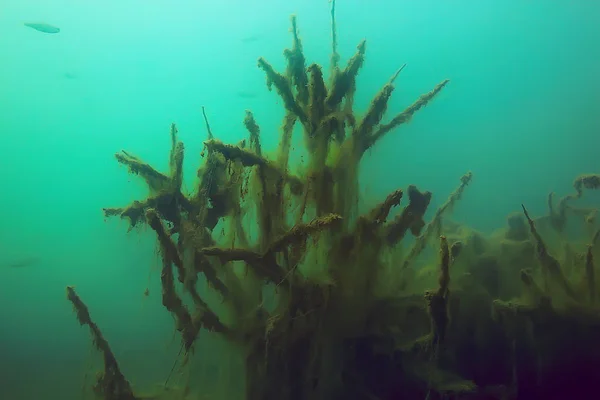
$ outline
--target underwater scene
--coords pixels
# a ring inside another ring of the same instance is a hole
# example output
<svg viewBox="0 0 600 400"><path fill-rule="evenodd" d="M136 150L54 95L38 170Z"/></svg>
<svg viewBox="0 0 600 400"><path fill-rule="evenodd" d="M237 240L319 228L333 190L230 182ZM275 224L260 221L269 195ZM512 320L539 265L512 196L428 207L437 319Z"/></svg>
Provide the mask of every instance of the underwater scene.
<svg viewBox="0 0 600 400"><path fill-rule="evenodd" d="M296 0L107 0L99 3L68 0L3 0L0 15L0 177L0 400L279 400L594 399L600 396L600 207L600 3L592 1Z"/></svg>

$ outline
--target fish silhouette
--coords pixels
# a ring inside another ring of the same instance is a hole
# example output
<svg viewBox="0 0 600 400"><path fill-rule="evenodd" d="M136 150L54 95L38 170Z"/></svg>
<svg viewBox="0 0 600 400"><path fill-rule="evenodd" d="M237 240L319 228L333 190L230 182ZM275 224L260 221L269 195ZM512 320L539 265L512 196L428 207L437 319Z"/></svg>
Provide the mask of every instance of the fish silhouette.
<svg viewBox="0 0 600 400"><path fill-rule="evenodd" d="M256 35L252 35L244 37L240 39L242 43L247 44L256 42L262 39L262 36L257 34Z"/></svg>
<svg viewBox="0 0 600 400"><path fill-rule="evenodd" d="M237 92L237 96L243 99L252 99L257 97L257 93L255 92L243 90Z"/></svg>
<svg viewBox="0 0 600 400"><path fill-rule="evenodd" d="M31 28L44 33L55 34L60 32L60 28L51 25L46 23L24 23L24 25Z"/></svg>
<svg viewBox="0 0 600 400"><path fill-rule="evenodd" d="M38 257L31 256L33 257L27 257L15 260L14 261L3 264L3 267L8 268L23 268L30 267L36 265L40 261Z"/></svg>

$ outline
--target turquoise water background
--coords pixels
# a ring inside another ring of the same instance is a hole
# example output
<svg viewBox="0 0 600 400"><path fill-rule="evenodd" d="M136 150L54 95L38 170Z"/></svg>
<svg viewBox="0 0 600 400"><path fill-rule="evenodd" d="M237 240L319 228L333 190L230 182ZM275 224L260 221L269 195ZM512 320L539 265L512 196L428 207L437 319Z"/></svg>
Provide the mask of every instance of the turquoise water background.
<svg viewBox="0 0 600 400"><path fill-rule="evenodd" d="M0 318L0 398L13 400L50 398L79 399L81 382L89 358L89 333L78 326L64 292L65 285L75 285L107 337L131 380L142 386L165 379L179 348L171 318L160 304L158 264L154 235L144 230L127 233L125 221L103 219L101 207L125 205L146 195L144 186L117 164L112 154L125 148L161 170L168 169L169 123L176 122L186 147L186 185L191 191L205 133L200 106L205 106L216 137L234 143L247 136L242 124L245 109L252 110L262 129L263 147L275 150L283 109L276 94L267 92L263 73L255 65L261 55L282 72L284 65L282 50L290 45L289 15L296 13L307 59L328 66L331 43L329 5L326 0L182 1L107 0L102 2L55 0L3 0L0 6ZM356 107L364 111L372 97L400 65L407 63L398 81L387 115L397 113L444 78L452 79L447 88L408 125L387 136L363 160L361 178L365 202L374 203L395 189L412 184L435 193L431 211L458 185L460 176L470 169L475 176L454 217L485 233L504 226L506 215L525 203L534 215L546 212L546 195L552 190L561 195L571 191L572 180L581 173L599 172L600 149L600 3L591 1L337 0L339 51L345 62L361 39L367 38L367 59L358 79ZM43 21L62 28L55 36L24 27L23 22ZM208 337L198 352L209 351L206 359L218 363L218 344ZM23 268L9 267L23 260L29 260ZM150 287L150 298L143 297L144 288Z"/></svg>

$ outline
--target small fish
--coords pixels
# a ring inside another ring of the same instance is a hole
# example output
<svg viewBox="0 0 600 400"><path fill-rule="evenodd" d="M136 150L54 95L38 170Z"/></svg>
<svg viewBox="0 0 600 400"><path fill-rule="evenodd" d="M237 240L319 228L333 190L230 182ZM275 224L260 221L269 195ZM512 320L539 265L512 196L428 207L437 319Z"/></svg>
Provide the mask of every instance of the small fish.
<svg viewBox="0 0 600 400"><path fill-rule="evenodd" d="M44 23L24 23L24 25L31 28L44 33L55 34L60 32L60 28Z"/></svg>
<svg viewBox="0 0 600 400"><path fill-rule="evenodd" d="M237 96L243 99L252 99L257 97L257 95L256 93L251 91L242 90L237 92Z"/></svg>
<svg viewBox="0 0 600 400"><path fill-rule="evenodd" d="M256 34L258 35L252 35L241 38L241 42L245 44L247 44L259 41L262 38L261 35Z"/></svg>
<svg viewBox="0 0 600 400"><path fill-rule="evenodd" d="M39 262L39 258L35 257L26 257L28 258L19 259L9 263L4 264L4 267L9 268L23 268L32 266L38 263Z"/></svg>

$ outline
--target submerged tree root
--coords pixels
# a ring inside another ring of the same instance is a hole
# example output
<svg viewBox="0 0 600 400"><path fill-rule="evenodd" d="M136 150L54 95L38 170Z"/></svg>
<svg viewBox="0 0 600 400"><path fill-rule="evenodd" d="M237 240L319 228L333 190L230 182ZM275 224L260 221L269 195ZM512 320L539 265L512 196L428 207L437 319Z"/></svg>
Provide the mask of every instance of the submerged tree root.
<svg viewBox="0 0 600 400"><path fill-rule="evenodd" d="M182 191L183 144L178 141L176 125L171 126L171 149L168 174L159 172L136 157L124 152L117 154L117 160L145 180L150 192L150 197L123 208L105 208L105 215L129 219L130 228L144 222L157 234L162 260L162 304L174 317L177 330L182 333L184 350L191 351L201 328L216 332L246 351L247 400L301 400L330 398L337 395L333 382L340 373L345 340L364 334L374 306L379 300L379 284L389 278L390 269L384 267L383 253L396 248L408 233L418 237L425 226L424 219L432 194L411 184L405 192L396 190L364 216L358 214L358 171L363 154L395 128L411 120L416 113L432 101L449 82L444 80L386 123L384 117L402 65L374 97L363 115L354 110L357 77L365 61L366 41L361 41L345 66L339 66L334 1L331 6L332 40L331 75L325 79L322 67L316 64L307 65L295 15L291 20L292 46L284 52L287 63L286 72L279 72L265 58L259 58L257 66L265 72L268 89L274 88L281 99L285 112L277 154L270 159L261 145L261 128L250 110L245 113L244 124L249 139L237 145L222 143L211 129L203 107L207 136L202 154L205 162L198 170L199 182L190 196ZM447 241L442 239L442 261L439 289L428 298L435 343L445 338L448 323L447 308L450 254ZM293 171L289 161L296 121L302 131L308 162L303 172ZM221 296L224 302L212 310L205 301L197 283L200 272ZM391 210L400 205L404 192L409 200L398 216L387 222ZM452 206L470 180L469 174L460 188L443 207L442 211ZM242 277L233 261L248 267ZM276 293L271 300L262 298L272 287Z"/></svg>
<svg viewBox="0 0 600 400"><path fill-rule="evenodd" d="M257 65L265 73L268 90L274 88L285 109L276 154L269 156L258 121L249 109L242 122L248 138L236 144L223 143L213 131L202 107L207 133L196 183L191 194L182 189L184 146L173 123L170 130L171 146L167 172L161 172L128 152L117 153L116 160L145 181L150 195L125 207L104 209L105 217L116 216L128 220L130 229L144 223L156 234L162 260L162 305L173 317L188 357L202 329L218 334L240 352L244 363L245 400L290 400L432 398L475 396L469 398L509 398L484 392L483 386L510 386L511 393L530 399L523 392L532 375L515 368L516 360L536 361L542 350L552 353L575 333L583 336L581 347L594 354L600 330L594 260L600 240L600 232L594 224L595 210L585 210L587 225L597 232L583 259L570 262L580 282L569 281L569 263L559 263L543 228L523 207L524 216L496 241L442 221L461 197L472 178L470 171L461 178L460 184L426 224L432 193L411 185L394 191L364 215L359 213L359 168L363 155L392 130L408 122L448 85L444 79L402 111L385 120L389 102L406 63L388 78L362 114L354 109L358 75L365 63L366 41L361 41L345 66L340 65L335 18L336 2L331 2L332 49L329 76L324 76L323 66L307 63L295 15L291 20L292 45L284 51L286 70L281 72L262 57ZM105 357L105 372L95 387L108 400L131 400L135 398L103 336L72 288L66 289L82 324L89 324L95 344ZM578 176L574 183L575 191L555 206L550 196L550 225L562 232L569 212L584 213L570 204L587 190L600 189L600 174ZM429 240L439 236L439 259L421 268L410 268ZM299 155L308 162L299 168L291 164L295 127L301 132L305 152ZM495 300L500 282L512 290L510 296L522 296L509 303L509 295ZM448 240L449 234L464 235L464 249ZM533 346L526 341L533 335L542 339ZM515 280L506 282L504 276L512 274ZM410 234L416 241L405 246ZM531 268L537 258L541 268ZM460 250L460 262L453 261ZM489 313L493 307L497 321Z"/></svg>

